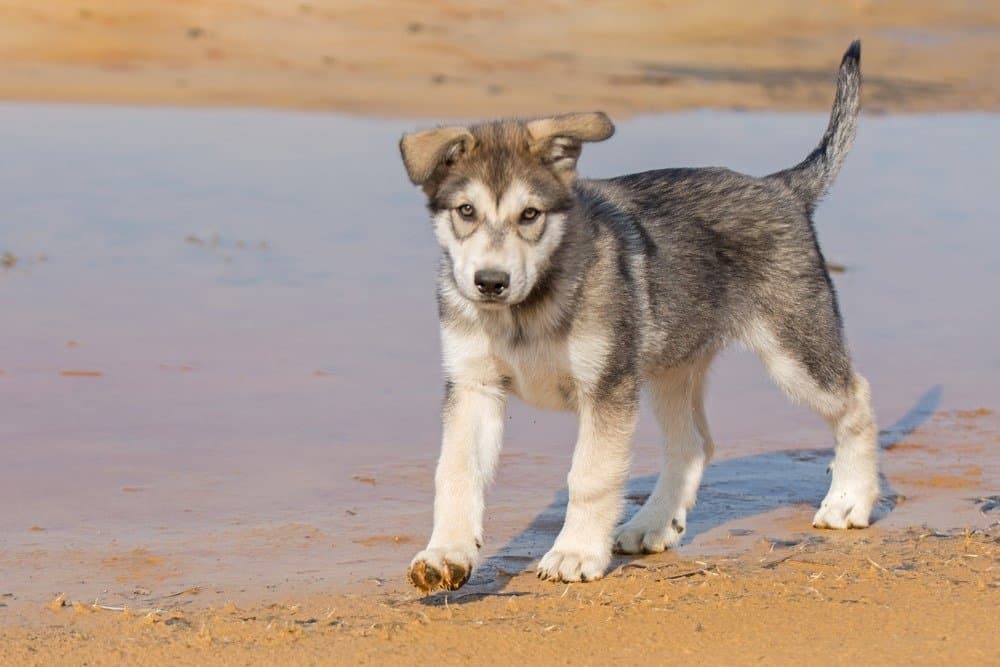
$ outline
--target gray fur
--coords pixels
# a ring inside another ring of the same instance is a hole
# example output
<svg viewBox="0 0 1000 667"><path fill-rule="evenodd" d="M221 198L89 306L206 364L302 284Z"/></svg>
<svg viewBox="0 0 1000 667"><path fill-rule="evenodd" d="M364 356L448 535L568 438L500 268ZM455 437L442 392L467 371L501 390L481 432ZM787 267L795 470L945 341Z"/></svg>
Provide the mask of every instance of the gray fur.
<svg viewBox="0 0 1000 667"><path fill-rule="evenodd" d="M602 180L576 180L575 167L581 135L557 133L566 120L501 121L468 127L468 135L449 127L403 139L404 161L428 194L428 204L444 240L439 282L439 314L443 331L489 341L473 377L453 368L447 374L446 414L459 391L513 393L529 400L532 392L518 377L532 377L532 369L517 365L569 342L600 339L599 374L586 378L563 367L551 393L562 407L597 416L593 429L611 440L632 435L640 384L654 383L654 398L663 398L664 428L680 449L667 449L668 469L694 456L683 441L696 442L700 462L688 472L696 482L713 447L701 403L706 368L717 351L732 341L742 341L759 353L778 383L794 398L812 406L833 424L839 443L850 441L844 466L860 466L863 484L844 472L840 481L843 518L816 517L816 525L867 525L868 513L854 518L854 505L874 502L868 478L875 479L874 461L857 464L875 440L865 381L854 373L845 346L837 300L813 227L811 212L840 169L854 136L858 111L860 45L855 41L842 59L831 120L819 146L796 167L758 179L722 168L657 170ZM491 219L466 224L453 213L469 201L471 183L481 184L500 201L512 187L528 188L532 207L545 211L562 235L549 256L537 258L538 274L524 296L495 300L471 297L459 288L462 278L452 253L464 253L478 233L495 248L513 238L530 256L552 231L545 224L524 228L514 221ZM587 494L620 493L622 458L616 454L605 477L587 481ZM544 577L578 580L601 576L581 566L545 565ZM661 529L682 534L693 494L663 517ZM596 141L612 134L604 114L583 114L571 117L596 128L589 136ZM417 555L421 582L437 566ZM431 135L437 132L453 144L439 149ZM427 155L447 161L410 166ZM557 128L541 138L527 128ZM406 140L422 149L418 155L407 155ZM552 145L560 146L558 169L553 166ZM452 135L465 137L456 155ZM835 495L833 486L821 513Z"/></svg>
<svg viewBox="0 0 1000 667"><path fill-rule="evenodd" d="M844 55L838 72L837 91L829 124L820 144L804 161L790 169L773 174L771 178L783 180L800 196L811 214L816 204L832 183L839 171L855 137L860 100L861 77L860 68L861 45L859 40L855 40Z"/></svg>

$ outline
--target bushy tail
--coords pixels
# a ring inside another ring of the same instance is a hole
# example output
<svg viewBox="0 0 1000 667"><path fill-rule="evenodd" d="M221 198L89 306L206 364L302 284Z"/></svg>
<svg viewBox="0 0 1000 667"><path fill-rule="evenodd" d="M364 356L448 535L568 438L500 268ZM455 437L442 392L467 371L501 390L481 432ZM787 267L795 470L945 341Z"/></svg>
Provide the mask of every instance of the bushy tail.
<svg viewBox="0 0 1000 667"><path fill-rule="evenodd" d="M854 40L844 55L838 73L836 95L828 127L819 145L798 165L771 175L771 178L781 179L802 198L811 213L818 201L827 190L838 173L855 137L861 84L860 63L860 40Z"/></svg>

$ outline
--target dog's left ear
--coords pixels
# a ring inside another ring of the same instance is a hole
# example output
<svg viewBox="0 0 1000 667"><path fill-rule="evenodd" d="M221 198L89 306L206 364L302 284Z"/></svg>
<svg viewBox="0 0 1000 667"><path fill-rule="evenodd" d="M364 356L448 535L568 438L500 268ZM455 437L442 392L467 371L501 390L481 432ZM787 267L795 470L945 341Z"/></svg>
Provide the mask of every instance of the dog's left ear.
<svg viewBox="0 0 1000 667"><path fill-rule="evenodd" d="M531 137L532 149L555 173L564 184L570 185L576 180L576 163L581 151L583 142L594 142L606 140L614 134L614 125L604 112L590 112L559 115L527 122L526 127Z"/></svg>

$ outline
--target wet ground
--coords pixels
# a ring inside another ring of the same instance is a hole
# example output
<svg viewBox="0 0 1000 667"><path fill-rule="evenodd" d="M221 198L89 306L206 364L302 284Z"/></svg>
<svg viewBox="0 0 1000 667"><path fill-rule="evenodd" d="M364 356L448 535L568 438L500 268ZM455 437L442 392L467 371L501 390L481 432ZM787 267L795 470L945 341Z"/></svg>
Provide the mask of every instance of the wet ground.
<svg viewBox="0 0 1000 667"><path fill-rule="evenodd" d="M0 592L22 601L42 601L61 591L76 599L146 599L195 590L237 598L266 591L333 590L373 580L396 580L428 534L441 387L433 286L436 250L419 193L408 185L395 147L400 133L415 124L296 113L114 109L62 106L0 106L0 380ZM856 364L871 381L886 451L880 526L978 527L993 521L1000 482L1000 421L995 413L1000 386L998 230L993 199L1000 121L992 115L863 117L856 147L815 220L826 257L845 270L834 275ZM761 535L800 539L824 491L831 439L822 421L781 397L752 356L733 350L716 365L707 408L719 450L689 524L687 556L734 548ZM585 150L581 173L601 176L664 166L721 164L757 175L785 167L803 158L823 133L825 116L702 112L639 118L622 123L614 140ZM494 586L494 573L524 566L545 551L557 528L574 432L572 418L514 405L487 522L489 560L475 581ZM631 507L648 492L658 461L658 434L646 410L637 439Z"/></svg>

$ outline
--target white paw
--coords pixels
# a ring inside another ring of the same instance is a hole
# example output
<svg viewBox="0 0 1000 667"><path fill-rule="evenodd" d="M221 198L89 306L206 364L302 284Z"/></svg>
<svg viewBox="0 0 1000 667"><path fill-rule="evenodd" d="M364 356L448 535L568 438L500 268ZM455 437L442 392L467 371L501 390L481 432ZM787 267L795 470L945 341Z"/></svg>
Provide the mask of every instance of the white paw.
<svg viewBox="0 0 1000 667"><path fill-rule="evenodd" d="M429 548L417 554L411 562L408 572L408 579L412 584L426 593L439 589L456 590L467 582L478 559L478 548L473 547L441 548Z"/></svg>
<svg viewBox="0 0 1000 667"><path fill-rule="evenodd" d="M675 518L668 525L664 526L662 521L652 518L642 517L641 512L633 517L630 521L619 527L615 536L615 551L625 554L652 553L658 553L670 548L675 547L680 543L685 527L685 517Z"/></svg>
<svg viewBox="0 0 1000 667"><path fill-rule="evenodd" d="M834 529L864 528L869 525L871 512L877 496L877 491L848 490L836 489L831 488L814 517L812 523L814 527Z"/></svg>
<svg viewBox="0 0 1000 667"><path fill-rule="evenodd" d="M542 579L566 582L593 581L602 578L611 560L610 552L584 552L577 550L561 550L557 547L553 547L541 560L536 571L538 577Z"/></svg>

